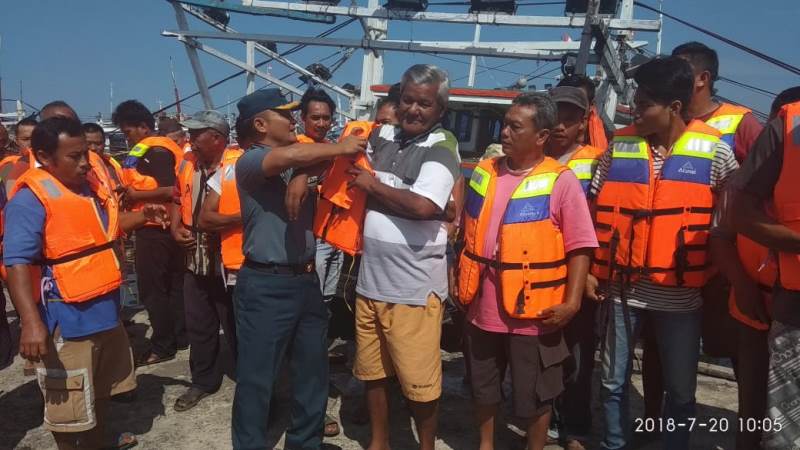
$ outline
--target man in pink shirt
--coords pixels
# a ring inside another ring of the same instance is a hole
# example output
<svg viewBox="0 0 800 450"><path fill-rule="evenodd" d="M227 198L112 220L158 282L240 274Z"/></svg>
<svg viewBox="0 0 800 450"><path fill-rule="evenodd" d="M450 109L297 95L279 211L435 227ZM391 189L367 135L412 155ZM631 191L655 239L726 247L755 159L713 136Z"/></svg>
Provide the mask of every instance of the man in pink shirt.
<svg viewBox="0 0 800 450"><path fill-rule="evenodd" d="M506 114L501 136L505 156L481 162L470 179L465 208L465 248L459 260L459 301L467 306L466 353L481 439L480 450L494 449L495 416L502 399L501 385L506 367L511 367L514 414L527 421L528 449L543 449L554 400L563 390L562 363L569 354L561 330L579 310L592 249L598 245L584 193L576 176L562 164L544 155L545 144L556 123L556 105L548 96L537 93L524 93L516 98Z"/></svg>

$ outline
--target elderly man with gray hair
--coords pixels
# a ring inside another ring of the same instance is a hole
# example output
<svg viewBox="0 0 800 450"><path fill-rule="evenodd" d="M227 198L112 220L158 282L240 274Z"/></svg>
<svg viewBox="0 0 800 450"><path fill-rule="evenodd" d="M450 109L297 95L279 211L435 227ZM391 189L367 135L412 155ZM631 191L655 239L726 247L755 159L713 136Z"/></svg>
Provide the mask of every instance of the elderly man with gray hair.
<svg viewBox="0 0 800 450"><path fill-rule="evenodd" d="M399 126L385 125L371 134L367 151L375 175L359 169L351 169L355 177L352 183L367 192L369 196L364 227L363 253L356 292L356 355L353 372L356 378L365 381L372 435L369 450L389 449L388 416L388 377L397 376L404 395L408 399L415 419L421 450L434 449L442 374L439 344L443 309L442 301L448 293L446 249L447 235L445 215L454 185L460 176L456 138L439 125L448 104L449 80L447 73L433 65L414 65L402 75L398 109Z"/></svg>

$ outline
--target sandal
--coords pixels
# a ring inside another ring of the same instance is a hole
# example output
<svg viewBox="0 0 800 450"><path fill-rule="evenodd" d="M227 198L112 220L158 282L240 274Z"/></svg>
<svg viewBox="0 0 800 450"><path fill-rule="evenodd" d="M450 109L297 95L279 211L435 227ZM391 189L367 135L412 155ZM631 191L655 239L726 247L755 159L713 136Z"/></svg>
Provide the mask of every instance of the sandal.
<svg viewBox="0 0 800 450"><path fill-rule="evenodd" d="M117 437L116 444L108 448L111 450L124 450L132 448L138 445L138 441L135 435L129 432L123 432Z"/></svg>
<svg viewBox="0 0 800 450"><path fill-rule="evenodd" d="M177 399L174 405L174 410L178 412L183 412L188 410L194 407L198 404L200 400L210 395L210 394L194 387L190 387L186 392Z"/></svg>
<svg viewBox="0 0 800 450"><path fill-rule="evenodd" d="M340 428L338 422L333 418L327 414L325 415L324 430L324 437L334 437L340 434Z"/></svg>
<svg viewBox="0 0 800 450"><path fill-rule="evenodd" d="M152 365L168 361L175 359L175 355L167 356L162 357L151 351L149 351L137 360L135 366L140 367Z"/></svg>

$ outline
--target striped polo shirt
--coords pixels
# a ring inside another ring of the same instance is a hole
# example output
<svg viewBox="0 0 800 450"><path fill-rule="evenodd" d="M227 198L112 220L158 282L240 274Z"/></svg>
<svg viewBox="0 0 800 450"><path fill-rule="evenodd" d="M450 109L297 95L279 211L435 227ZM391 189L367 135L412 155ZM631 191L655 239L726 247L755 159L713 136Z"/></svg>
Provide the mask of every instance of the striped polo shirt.
<svg viewBox="0 0 800 450"><path fill-rule="evenodd" d="M358 294L371 299L391 303L417 305L426 305L428 296L433 293L444 299L448 291L446 251L447 237L445 222L441 220L415 220L403 217L402 211L393 211L370 196L365 217L363 251L356 290ZM382 183L395 188L407 190L426 198L443 210L451 197L453 186L460 174L456 138L438 125L428 132L410 139L405 139L399 127L384 125L370 136L367 155L378 179Z"/></svg>

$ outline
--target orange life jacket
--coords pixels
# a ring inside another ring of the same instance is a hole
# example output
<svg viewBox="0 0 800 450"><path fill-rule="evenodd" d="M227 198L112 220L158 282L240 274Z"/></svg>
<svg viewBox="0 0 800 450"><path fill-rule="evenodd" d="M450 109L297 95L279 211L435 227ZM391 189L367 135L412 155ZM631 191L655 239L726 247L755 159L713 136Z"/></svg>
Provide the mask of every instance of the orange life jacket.
<svg viewBox="0 0 800 450"><path fill-rule="evenodd" d="M16 179L29 167L28 161L33 158L31 148L21 150L20 154L14 155L10 155L0 160L0 183L5 184L11 175ZM33 298L38 299L40 295L41 267L32 265L30 266L30 275L32 286ZM3 245L4 223L4 212L0 210L0 259L2 261ZM0 278L4 281L8 280L6 266L0 261ZM7 201L11 198L10 192L6 191ZM25 163L19 162L25 157ZM24 164L24 171L22 165L22 164Z"/></svg>
<svg viewBox="0 0 800 450"><path fill-rule="evenodd" d="M192 206L193 184L194 174L197 170L197 158L195 153L188 153L181 162L178 168L177 173L176 187L177 193L176 197L180 200L181 220L186 227L191 228L195 225L194 222ZM243 153L239 150L226 149L223 153L220 164L217 169L219 170L225 160L230 159L235 160Z"/></svg>
<svg viewBox="0 0 800 450"><path fill-rule="evenodd" d="M800 101L783 106L780 113L784 121L784 137L783 159L781 172L773 191L774 210L778 222L789 228L796 233L800 233L800 183L798 183L798 173L800 173ZM778 255L779 265L779 277L781 286L790 290L800 291L800 254L779 251Z"/></svg>
<svg viewBox="0 0 800 450"><path fill-rule="evenodd" d="M605 150L608 148L608 141L603 122L599 115L595 106L591 106L587 122L588 144L593 147Z"/></svg>
<svg viewBox="0 0 800 450"><path fill-rule="evenodd" d="M16 181L12 195L23 187L28 187L44 206L46 214L43 243L43 264L51 267L53 279L64 301L70 303L84 302L117 289L121 283L120 263L114 250L114 245L119 233L118 211L119 207L115 197L103 184L89 178L90 187L100 201L108 217L108 226L103 226L95 199L76 194L43 169L32 168Z"/></svg>
<svg viewBox="0 0 800 450"><path fill-rule="evenodd" d="M707 244L714 201L711 185L711 168L720 134L717 130L695 119L675 143L658 176L654 174L650 147L645 139L636 135L635 127L631 126L618 130L612 142L612 161L604 184L597 198L596 229L600 246L596 251L592 271L598 278L609 279L610 273L626 275L628 282L643 277L663 286L703 287L709 275Z"/></svg>
<svg viewBox="0 0 800 450"><path fill-rule="evenodd" d="M109 175L112 186L114 190L124 185L123 181L123 177L122 166L111 155L103 154L99 155L104 162Z"/></svg>
<svg viewBox="0 0 800 450"><path fill-rule="evenodd" d="M478 294L484 270L491 265L497 270L504 309L511 317L525 319L535 318L546 308L563 303L567 278L567 270L562 232L553 224L550 215L550 196L558 176L567 168L551 158L547 157L528 174L515 189L506 207L498 237L499 243L497 254L490 258L485 258L484 244L493 206L498 169L498 165L503 158L495 158L480 162L469 180L465 205L465 218L464 222L465 246L459 259L459 300L464 304L470 304Z"/></svg>
<svg viewBox="0 0 800 450"><path fill-rule="evenodd" d="M348 187L348 183L353 177L346 171L354 165L372 172L371 166L365 155L361 153L354 157L339 157L335 158L320 187L320 194L313 224L313 231L315 236L327 242L333 246L351 255L359 254L362 248L363 232L363 223L366 212L367 194L362 190ZM345 137L353 134L366 137L380 125L366 121L351 121L346 126L341 136Z"/></svg>
<svg viewBox="0 0 800 450"><path fill-rule="evenodd" d="M585 194L588 194L590 185L598 164L600 158L605 151L607 147L596 147L589 145L584 145L575 152L567 163L568 168L572 170L580 182Z"/></svg>
<svg viewBox="0 0 800 450"><path fill-rule="evenodd" d="M777 267L769 261L770 257L768 249L742 235L737 235L737 251L741 262L746 272L757 284L765 299L767 310L769 310L771 305L771 295L773 286L777 277ZM731 289L729 297L729 311L732 317L746 325L759 330L769 330L769 324L754 320L743 314L739 309L736 303L735 290Z"/></svg>
<svg viewBox="0 0 800 450"><path fill-rule="evenodd" d="M751 113L751 109L726 103L722 103L720 107L712 113L711 117L705 123L721 132L721 139L725 142L735 151L735 135L739 125L746 114Z"/></svg>
<svg viewBox="0 0 800 450"><path fill-rule="evenodd" d="M137 167L139 160L153 147L161 147L167 149L173 154L175 161L174 169L176 174L184 156L183 150L170 138L158 136L150 136L137 143L130 151L127 156L122 165L123 183L127 186L140 191L148 191L157 189L159 187L157 181L152 177L143 175L138 172ZM140 211L144 206L144 202L135 202L130 208L131 211ZM145 226L162 226L155 222L147 222Z"/></svg>
<svg viewBox="0 0 800 450"><path fill-rule="evenodd" d="M235 163L243 153L242 149L228 149L223 157L220 169L221 173L221 190L218 209L218 213L227 215L240 214L241 210L235 176ZM241 225L235 227L231 227L221 231L221 249L223 265L227 270L239 270L244 261L243 248L243 230Z"/></svg>
<svg viewBox="0 0 800 450"><path fill-rule="evenodd" d="M304 134L299 134L301 135L297 135L297 141L300 143L305 143L303 144L311 143L315 143L316 141Z"/></svg>

